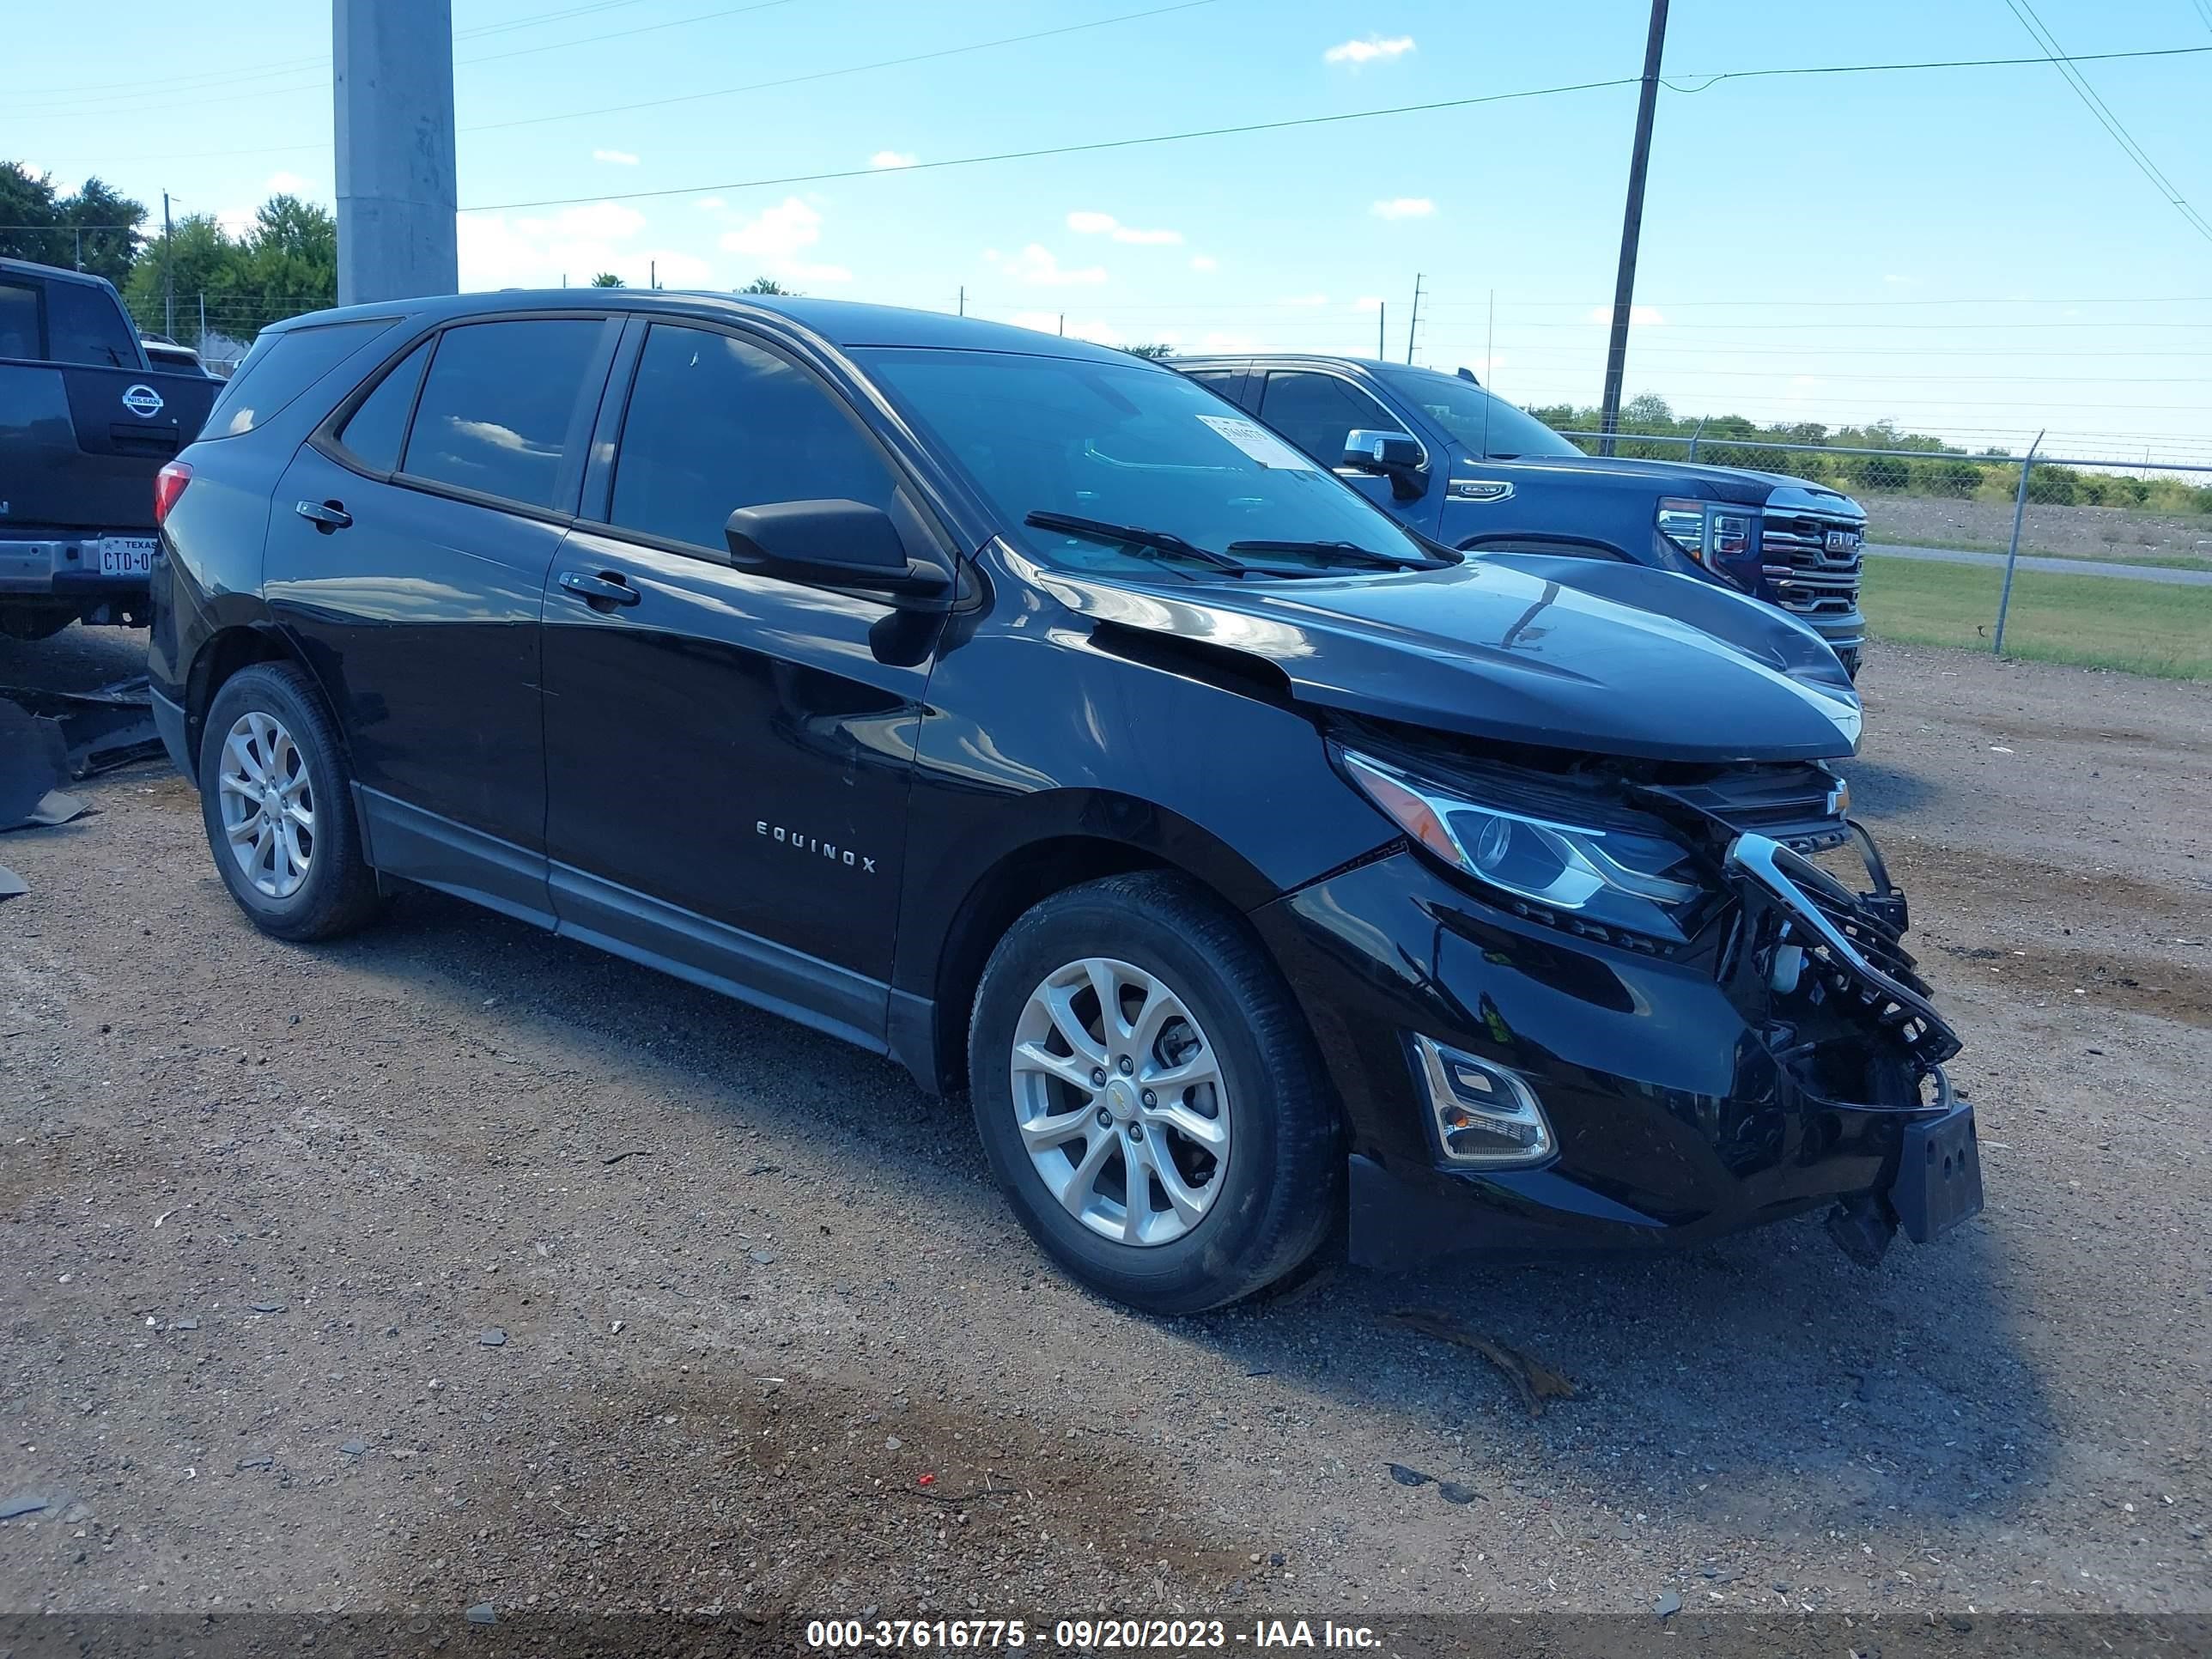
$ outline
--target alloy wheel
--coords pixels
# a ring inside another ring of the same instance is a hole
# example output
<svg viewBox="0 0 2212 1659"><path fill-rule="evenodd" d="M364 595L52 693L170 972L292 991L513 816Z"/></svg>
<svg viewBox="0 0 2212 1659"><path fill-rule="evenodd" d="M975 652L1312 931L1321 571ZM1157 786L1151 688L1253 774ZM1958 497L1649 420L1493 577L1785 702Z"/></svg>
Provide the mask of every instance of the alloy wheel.
<svg viewBox="0 0 2212 1659"><path fill-rule="evenodd" d="M222 823L228 848L248 882L264 896L282 900L295 895L307 878L314 849L315 803L305 757L283 725L270 714L254 710L240 716L224 738L218 774Z"/></svg>
<svg viewBox="0 0 2212 1659"><path fill-rule="evenodd" d="M1011 1058L1015 1109L1020 1134L1036 1170L1054 1198L1085 1226L1109 1240L1134 1246L1158 1246L1183 1237L1205 1218L1222 1188L1231 1151L1232 1114L1217 1051L1180 996L1158 976L1118 959L1090 957L1066 963L1047 976L1031 994L1016 1025Z"/></svg>

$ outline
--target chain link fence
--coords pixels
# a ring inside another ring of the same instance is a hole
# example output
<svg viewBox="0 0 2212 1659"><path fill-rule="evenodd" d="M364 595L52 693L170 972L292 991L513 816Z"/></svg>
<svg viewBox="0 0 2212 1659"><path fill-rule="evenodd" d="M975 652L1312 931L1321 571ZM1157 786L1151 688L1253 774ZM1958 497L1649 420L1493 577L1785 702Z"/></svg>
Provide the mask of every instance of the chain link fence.
<svg viewBox="0 0 2212 1659"><path fill-rule="evenodd" d="M1613 453L1623 457L1691 461L1784 475L1823 484L1854 497L1869 515L1862 606L1876 636L2180 677L2212 678L2212 466L1923 447L1886 449L1779 442L1698 432L1688 434L1616 434ZM1597 433L1569 430L1562 434L1593 454L1604 442Z"/></svg>
<svg viewBox="0 0 2212 1659"><path fill-rule="evenodd" d="M250 348L255 335L271 322L328 307L337 303L333 295L276 296L216 295L197 292L143 297L125 296L125 304L141 335L162 337L193 349L210 370L226 377Z"/></svg>

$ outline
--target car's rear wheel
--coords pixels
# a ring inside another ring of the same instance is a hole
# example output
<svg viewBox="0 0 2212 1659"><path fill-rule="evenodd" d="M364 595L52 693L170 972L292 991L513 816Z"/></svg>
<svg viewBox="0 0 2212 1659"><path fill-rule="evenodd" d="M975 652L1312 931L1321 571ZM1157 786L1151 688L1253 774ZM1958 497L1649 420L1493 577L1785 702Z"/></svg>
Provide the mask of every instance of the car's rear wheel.
<svg viewBox="0 0 2212 1659"><path fill-rule="evenodd" d="M336 731L307 680L289 664L256 664L225 682L212 702L203 725L199 782L204 825L217 868L234 899L260 930L279 938L304 941L332 938L361 926L376 908L375 878L364 859Z"/></svg>
<svg viewBox="0 0 2212 1659"><path fill-rule="evenodd" d="M994 951L978 988L969 1038L970 1082L978 1127L995 1175L1033 1238L1075 1276L1108 1296L1153 1313L1188 1313L1237 1300L1291 1272L1322 1243L1335 1217L1341 1176L1336 1113L1316 1054L1286 987L1242 920L1184 878L1150 872L1108 878L1053 896L1021 917Z"/></svg>

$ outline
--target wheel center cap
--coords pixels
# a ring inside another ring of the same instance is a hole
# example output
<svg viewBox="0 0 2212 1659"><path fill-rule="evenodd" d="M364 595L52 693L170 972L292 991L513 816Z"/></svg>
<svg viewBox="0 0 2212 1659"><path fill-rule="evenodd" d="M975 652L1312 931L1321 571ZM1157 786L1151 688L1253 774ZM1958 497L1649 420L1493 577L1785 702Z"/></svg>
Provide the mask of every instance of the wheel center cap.
<svg viewBox="0 0 2212 1659"><path fill-rule="evenodd" d="M1104 1091L1103 1102L1117 1121L1127 1123L1135 1120L1139 1108L1139 1095L1135 1085L1127 1078L1116 1077L1109 1081Z"/></svg>

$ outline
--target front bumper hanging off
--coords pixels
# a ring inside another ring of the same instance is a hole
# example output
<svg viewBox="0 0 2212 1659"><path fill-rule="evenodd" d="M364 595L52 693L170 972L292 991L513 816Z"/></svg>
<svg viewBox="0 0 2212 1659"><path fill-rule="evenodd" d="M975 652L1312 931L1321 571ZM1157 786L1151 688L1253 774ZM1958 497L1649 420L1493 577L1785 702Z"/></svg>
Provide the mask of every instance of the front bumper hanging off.
<svg viewBox="0 0 2212 1659"><path fill-rule="evenodd" d="M1347 1110L1351 1255L1365 1266L1409 1267L1466 1250L1650 1248L1692 1243L1825 1206L1838 1209L1832 1231L1855 1259L1871 1263L1899 1230L1917 1243L1941 1237L1983 1207L1972 1106L1954 1092L1942 1066L1960 1048L1900 944L1905 908L1869 841L1863 846L1875 891L1861 896L1773 839L1745 833L1729 842L1722 862L1740 917L1730 944L1709 957L1644 956L1504 917L1409 851L1369 863L1267 907L1258 917L1308 1012ZM1416 1031L1513 1072L1544 1105L1556 1151L1534 1168L1484 1170L1455 1166L1442 1155L1404 1039Z"/></svg>

